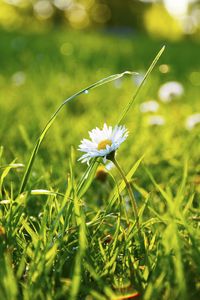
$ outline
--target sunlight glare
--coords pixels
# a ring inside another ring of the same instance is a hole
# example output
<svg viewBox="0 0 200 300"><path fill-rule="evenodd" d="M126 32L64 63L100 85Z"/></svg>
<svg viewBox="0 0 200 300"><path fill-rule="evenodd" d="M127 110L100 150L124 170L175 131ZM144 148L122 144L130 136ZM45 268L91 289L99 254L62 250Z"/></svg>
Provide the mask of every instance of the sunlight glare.
<svg viewBox="0 0 200 300"><path fill-rule="evenodd" d="M176 0L178 1L170 0L164 0L164 4L167 10L170 14L175 16L177 17L186 15L188 10L188 7L190 0Z"/></svg>

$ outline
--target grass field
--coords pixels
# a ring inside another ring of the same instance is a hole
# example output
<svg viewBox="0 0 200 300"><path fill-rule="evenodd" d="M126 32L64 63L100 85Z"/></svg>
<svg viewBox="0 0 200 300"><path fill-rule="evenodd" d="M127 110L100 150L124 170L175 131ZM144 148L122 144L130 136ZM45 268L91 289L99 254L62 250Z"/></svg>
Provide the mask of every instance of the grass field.
<svg viewBox="0 0 200 300"><path fill-rule="evenodd" d="M0 299L42 299L132 299L197 300L200 296L200 252L199 229L200 214L199 205L200 161L199 124L189 131L186 127L187 116L200 112L199 105L200 65L198 41L184 40L176 43L154 40L142 35L123 35L110 32L89 32L82 33L59 29L49 32L44 30L39 33L1 31L0 55L1 59L0 82L0 135L1 139L0 164L1 179L0 184ZM128 75L83 94L67 104L59 114L40 147L27 184L23 193L19 193L20 184L28 161L36 141L45 125L62 102L74 93L107 76L129 70L144 74L164 43L166 49L123 121L129 132L129 136L119 149L117 157L130 182L139 211L140 230L138 232L126 185L114 167L108 172L96 162L88 167L76 160L82 155L77 149L82 139L88 137L88 131L97 126L102 127L105 122L113 126L117 123L123 110L137 89L137 75ZM179 98L167 103L160 101L157 94L160 86L169 81L178 81L184 86L184 94ZM141 113L141 103L154 99L160 104L157 112ZM164 125L149 125L151 118L158 115L164 119Z"/></svg>

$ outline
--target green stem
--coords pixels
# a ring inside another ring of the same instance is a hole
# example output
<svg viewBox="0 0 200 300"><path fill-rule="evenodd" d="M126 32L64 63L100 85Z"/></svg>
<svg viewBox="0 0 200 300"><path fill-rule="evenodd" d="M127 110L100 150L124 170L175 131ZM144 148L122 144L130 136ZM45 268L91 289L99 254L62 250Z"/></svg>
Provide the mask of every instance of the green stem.
<svg viewBox="0 0 200 300"><path fill-rule="evenodd" d="M138 231L140 231L139 218L138 214L138 210L136 202L131 188L130 182L128 181L124 172L120 166L115 158L116 157L112 158L112 161L116 167L123 179L126 185L127 190L130 198L134 213L136 221L136 226L137 224Z"/></svg>

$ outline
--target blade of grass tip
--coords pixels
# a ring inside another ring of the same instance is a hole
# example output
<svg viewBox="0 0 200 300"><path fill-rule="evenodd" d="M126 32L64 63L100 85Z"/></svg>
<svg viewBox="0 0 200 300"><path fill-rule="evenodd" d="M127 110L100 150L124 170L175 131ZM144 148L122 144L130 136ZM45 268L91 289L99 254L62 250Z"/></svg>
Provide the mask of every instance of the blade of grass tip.
<svg viewBox="0 0 200 300"><path fill-rule="evenodd" d="M116 199L117 199L118 195L119 192L121 194L124 189L125 189L126 185L124 181L122 179L122 181L119 186L119 190L118 192L118 187L116 186L110 196L109 201L110 205L112 206ZM131 168L127 175L126 176L128 181L130 181L138 168L143 159L145 155L142 155L135 163L134 161L134 165Z"/></svg>
<svg viewBox="0 0 200 300"><path fill-rule="evenodd" d="M44 189L34 189L36 190L31 190L30 194L33 195L40 195L55 196L59 196L63 198L64 198L65 195L61 193L57 192Z"/></svg>
<svg viewBox="0 0 200 300"><path fill-rule="evenodd" d="M93 180L96 173L97 168L99 164L99 162L98 160L94 160L84 174L79 185L78 184L77 193L78 197L81 198L86 192L89 188Z"/></svg>
<svg viewBox="0 0 200 300"><path fill-rule="evenodd" d="M163 46L154 59L147 71L141 83L138 88L137 88L135 93L132 98L128 103L122 113L122 114L119 119L118 124L119 125L122 121L128 112L132 105L139 93L146 80L151 73L155 66L165 49L165 46Z"/></svg>
<svg viewBox="0 0 200 300"><path fill-rule="evenodd" d="M12 165L15 163L15 159L14 159L11 164L10 164L4 169L0 178L0 194L2 197L2 192L3 184L4 180L12 168Z"/></svg>
<svg viewBox="0 0 200 300"><path fill-rule="evenodd" d="M173 203L170 195L157 183L152 174L150 170L145 166L143 166L144 169L146 173L149 177L153 184L157 189L163 197L166 202L167 204L168 202L170 209L173 205Z"/></svg>
<svg viewBox="0 0 200 300"><path fill-rule="evenodd" d="M41 134L37 140L32 152L26 168L25 171L24 175L22 179L19 191L19 195L20 194L24 191L29 178L34 161L40 146L46 134L50 128L56 118L58 114L65 105L65 104L84 93L88 93L89 90L93 89L122 77L125 75L130 75L135 73L136 72L125 71L125 72L117 74L112 75L108 77L102 79L83 89L66 99L58 108L51 117L43 129Z"/></svg>

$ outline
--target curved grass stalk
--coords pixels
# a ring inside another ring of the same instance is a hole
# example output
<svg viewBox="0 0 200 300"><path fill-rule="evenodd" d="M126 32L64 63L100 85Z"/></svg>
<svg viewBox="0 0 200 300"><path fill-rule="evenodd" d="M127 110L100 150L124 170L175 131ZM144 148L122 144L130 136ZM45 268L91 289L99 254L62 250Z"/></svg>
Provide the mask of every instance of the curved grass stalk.
<svg viewBox="0 0 200 300"><path fill-rule="evenodd" d="M19 191L19 195L20 194L24 191L30 176L31 171L38 151L43 140L46 134L52 125L61 109L70 101L79 96L82 94L86 93L90 90L98 87L105 84L120 78L127 74L130 75L135 74L135 72L125 71L125 72L117 74L112 75L108 77L104 78L89 86L84 89L81 90L68 98L62 103L51 117L42 131L42 132L37 140L29 160L22 179Z"/></svg>

